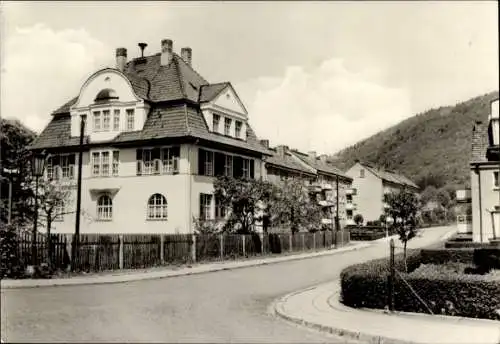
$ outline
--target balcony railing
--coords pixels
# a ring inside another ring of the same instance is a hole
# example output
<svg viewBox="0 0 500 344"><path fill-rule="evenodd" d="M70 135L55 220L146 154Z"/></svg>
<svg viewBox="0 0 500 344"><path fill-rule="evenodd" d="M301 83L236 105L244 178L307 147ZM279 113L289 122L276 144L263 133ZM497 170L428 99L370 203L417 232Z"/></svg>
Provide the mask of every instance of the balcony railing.
<svg viewBox="0 0 500 344"><path fill-rule="evenodd" d="M456 193L456 198L458 202L469 202L471 199L471 190L469 189L463 189L461 190L457 190Z"/></svg>

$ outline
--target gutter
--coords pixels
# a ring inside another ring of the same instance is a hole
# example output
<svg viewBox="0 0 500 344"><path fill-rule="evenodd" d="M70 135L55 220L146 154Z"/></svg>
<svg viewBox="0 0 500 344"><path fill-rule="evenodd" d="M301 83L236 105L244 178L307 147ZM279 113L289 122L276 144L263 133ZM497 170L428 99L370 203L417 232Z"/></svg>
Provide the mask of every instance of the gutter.
<svg viewBox="0 0 500 344"><path fill-rule="evenodd" d="M482 200L481 181L479 168L479 164L474 164L474 171L475 173L478 177L478 181L479 201L479 211L480 231L480 242L483 242L483 230L482 211Z"/></svg>

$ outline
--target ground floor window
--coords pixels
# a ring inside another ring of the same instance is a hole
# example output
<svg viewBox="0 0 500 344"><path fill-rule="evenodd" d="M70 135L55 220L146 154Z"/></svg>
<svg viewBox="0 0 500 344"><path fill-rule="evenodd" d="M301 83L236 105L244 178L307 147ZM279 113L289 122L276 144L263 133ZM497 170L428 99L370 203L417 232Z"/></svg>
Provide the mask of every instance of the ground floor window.
<svg viewBox="0 0 500 344"><path fill-rule="evenodd" d="M348 220L352 220L353 218L353 211L351 210L346 210L346 215Z"/></svg>
<svg viewBox="0 0 500 344"><path fill-rule="evenodd" d="M102 195L98 198L97 211L97 216L98 220L101 220L106 221L112 220L112 200L110 196L106 194L103 195Z"/></svg>
<svg viewBox="0 0 500 344"><path fill-rule="evenodd" d="M167 201L166 197L160 194L154 194L149 198L148 203L148 211L147 218L150 219L161 219L166 220L167 218Z"/></svg>
<svg viewBox="0 0 500 344"><path fill-rule="evenodd" d="M211 211L212 195L208 194L200 194L200 219L203 220L209 220L212 218L211 213Z"/></svg>

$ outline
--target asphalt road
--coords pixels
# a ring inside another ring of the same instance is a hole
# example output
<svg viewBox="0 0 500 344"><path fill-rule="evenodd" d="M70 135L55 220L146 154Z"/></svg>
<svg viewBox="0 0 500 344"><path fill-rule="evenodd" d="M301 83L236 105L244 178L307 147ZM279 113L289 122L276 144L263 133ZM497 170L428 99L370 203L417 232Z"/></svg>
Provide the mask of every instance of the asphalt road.
<svg viewBox="0 0 500 344"><path fill-rule="evenodd" d="M365 249L303 260L189 276L118 284L53 287L1 290L1 336L4 342L108 342L212 342L322 343L329 342L339 343L346 342L345 338L325 334L290 324L268 313L268 309L273 300L293 291L336 279L343 267L366 260L387 255L389 243L383 243ZM410 242L409 247L424 246L436 241L452 227L426 229L423 237Z"/></svg>

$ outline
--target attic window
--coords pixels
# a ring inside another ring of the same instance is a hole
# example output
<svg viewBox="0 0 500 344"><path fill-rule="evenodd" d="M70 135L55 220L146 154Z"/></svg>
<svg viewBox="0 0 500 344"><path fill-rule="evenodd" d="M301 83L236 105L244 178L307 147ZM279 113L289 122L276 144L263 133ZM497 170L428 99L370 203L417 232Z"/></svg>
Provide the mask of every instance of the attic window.
<svg viewBox="0 0 500 344"><path fill-rule="evenodd" d="M97 102L102 102L106 101L115 100L119 99L118 95L116 94L115 90L107 88L102 90L97 94L97 95L94 101Z"/></svg>

